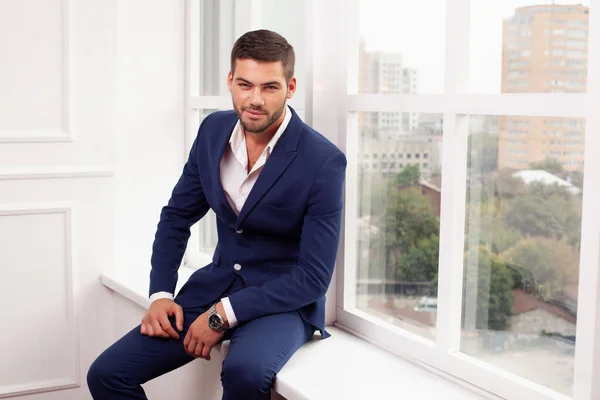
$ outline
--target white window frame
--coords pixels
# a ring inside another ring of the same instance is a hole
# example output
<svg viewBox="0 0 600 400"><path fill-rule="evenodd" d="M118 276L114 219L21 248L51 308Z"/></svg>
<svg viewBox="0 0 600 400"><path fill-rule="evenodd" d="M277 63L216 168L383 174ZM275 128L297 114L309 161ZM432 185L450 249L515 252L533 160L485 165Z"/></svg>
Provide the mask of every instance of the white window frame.
<svg viewBox="0 0 600 400"><path fill-rule="evenodd" d="M306 96L301 101L305 110L305 121L333 141L347 154L348 162L345 195L345 214L335 276L330 289L329 301L335 300L334 325L489 397L491 393L506 399L564 400L568 397L502 369L492 366L460 352L464 232L467 171L466 167L468 126L467 115L550 116L565 118L586 118L585 155L580 277L578 301L577 346L575 354L574 400L600 399L600 323L600 209L600 181L594 178L594 172L600 170L600 135L593 134L600 131L600 102L592 100L600 98L600 13L590 13L587 94L468 94L471 0L446 0L445 92L437 95L356 94L358 83L358 0L305 0L307 4L306 23L306 58L297 62L306 62ZM437 327L437 341L431 341L371 316L355 308L357 230L354 222L357 202L358 112L393 112L440 113L444 114L443 174L440 228L440 252ZM231 109L230 96L190 96L190 65L193 59L190 49L195 45L189 16L197 0L185 0L186 8L186 99L186 132L198 129L190 123L194 109ZM244 10L235 26L239 33L260 27L260 0L239 0ZM194 240L198 240L197 231L186 254L186 264L197 268L209 262L211 255L194 252ZM591 0L590 9L600 9L600 0ZM191 144L188 133L185 158Z"/></svg>
<svg viewBox="0 0 600 400"><path fill-rule="evenodd" d="M345 95L341 115L346 116L337 129L343 137L338 138L348 157L345 206L346 210L342 251L337 265L337 312L335 325L373 343L460 383L509 399L555 400L570 398L538 384L460 352L464 233L467 172L466 168L468 127L466 115L531 116L553 116L565 118L586 118L586 154L583 206L580 276L578 315L573 399L591 400L600 398L600 379L593 379L600 374L600 328L595 328L600 323L599 268L600 236L600 210L596 206L600 200L600 182L592 176L600 167L597 153L600 148L600 138L592 133L600 131L600 112L592 99L600 99L600 47L594 48L593 43L600 43L600 14L590 13L588 87L586 94L469 94L469 49L471 0L446 0L446 44L445 93L438 95L402 95L356 94ZM356 245L357 231L353 221L357 207L358 112L386 112L444 113L444 122L442 199L440 225L440 251L437 328L438 336L434 342L385 322L355 308ZM349 70L340 75L348 77L349 93L357 92L352 82L357 82L358 61L355 54L358 47L358 0L345 0L343 8L338 3L338 34L347 39L342 55L324 51L332 57L329 65L347 65ZM315 14L326 13L330 27L335 14L323 5L315 8ZM600 8L600 1L592 0L590 8Z"/></svg>

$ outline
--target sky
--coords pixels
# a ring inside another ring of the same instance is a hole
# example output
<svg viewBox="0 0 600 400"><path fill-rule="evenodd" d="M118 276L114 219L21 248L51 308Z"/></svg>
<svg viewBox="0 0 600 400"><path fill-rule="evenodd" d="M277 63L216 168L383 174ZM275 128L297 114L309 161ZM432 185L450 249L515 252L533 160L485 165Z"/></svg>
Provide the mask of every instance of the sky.
<svg viewBox="0 0 600 400"><path fill-rule="evenodd" d="M403 54L406 66L418 69L419 94L442 93L444 86L445 34L446 0L422 0L418 1L400 0L361 0L359 19L360 30L367 51L399 52ZM500 93L501 70L502 20L513 15L516 8L529 5L552 4L550 0L471 0L471 35L470 80L472 93ZM589 6L589 1L564 0L555 4L567 5L580 4Z"/></svg>

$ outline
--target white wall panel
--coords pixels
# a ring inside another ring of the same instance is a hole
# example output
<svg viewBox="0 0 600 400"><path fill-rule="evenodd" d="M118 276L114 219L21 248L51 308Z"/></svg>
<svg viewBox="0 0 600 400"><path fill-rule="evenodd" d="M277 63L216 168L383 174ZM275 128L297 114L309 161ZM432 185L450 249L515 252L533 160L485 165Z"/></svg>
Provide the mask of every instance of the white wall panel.
<svg viewBox="0 0 600 400"><path fill-rule="evenodd" d="M0 51L3 61L0 67L0 142L12 141L25 142L66 141L70 140L68 129L68 92L67 88L68 72L68 6L66 0L22 0L17 2L5 0L0 2L0 25L3 31L9 33L0 35Z"/></svg>
<svg viewBox="0 0 600 400"><path fill-rule="evenodd" d="M68 208L43 207L30 208L0 209L0 293L12 300L9 307L4 307L1 325L3 339L0 343L0 371L0 395L10 395L79 385L79 346L73 299L73 275L71 259L71 242L70 213Z"/></svg>

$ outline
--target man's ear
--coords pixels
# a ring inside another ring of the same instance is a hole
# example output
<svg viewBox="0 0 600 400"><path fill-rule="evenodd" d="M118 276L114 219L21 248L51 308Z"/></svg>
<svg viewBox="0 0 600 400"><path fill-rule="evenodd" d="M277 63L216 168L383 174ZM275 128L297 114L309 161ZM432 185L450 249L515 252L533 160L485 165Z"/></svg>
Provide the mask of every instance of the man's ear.
<svg viewBox="0 0 600 400"><path fill-rule="evenodd" d="M297 84L296 78L294 77L292 77L289 82L288 84L287 99L291 99L293 96L296 90Z"/></svg>
<svg viewBox="0 0 600 400"><path fill-rule="evenodd" d="M233 75L232 71L229 71L227 79L227 83L229 91L231 92L232 90L233 79Z"/></svg>

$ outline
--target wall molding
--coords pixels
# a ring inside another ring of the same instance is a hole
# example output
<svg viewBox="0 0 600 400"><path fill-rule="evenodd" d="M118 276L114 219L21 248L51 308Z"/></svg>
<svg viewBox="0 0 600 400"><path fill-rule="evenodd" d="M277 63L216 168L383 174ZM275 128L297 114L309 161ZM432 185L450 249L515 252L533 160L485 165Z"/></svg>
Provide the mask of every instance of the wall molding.
<svg viewBox="0 0 600 400"><path fill-rule="evenodd" d="M65 230L64 246L65 256L65 278L67 325L67 330L70 336L69 340L73 347L71 376L54 380L45 380L15 385L0 386L0 399L16 396L61 390L80 387L80 344L78 320L76 313L74 296L72 242L72 219L71 214L72 206L63 204L20 204L9 207L0 205L0 217L9 216L50 214L63 214Z"/></svg>
<svg viewBox="0 0 600 400"><path fill-rule="evenodd" d="M70 99L71 95L70 80L70 73L69 71L71 62L70 51L70 37L71 27L70 12L71 0L61 0L61 47L62 53L61 57L62 65L61 77L62 83L62 102L61 129L37 129L33 130L23 129L0 129L0 143L42 143L73 142L70 126Z"/></svg>
<svg viewBox="0 0 600 400"><path fill-rule="evenodd" d="M115 166L52 166L48 167L38 166L33 167L0 168L0 181L5 180L17 180L40 179L62 179L85 178L100 178L113 177L115 174Z"/></svg>

